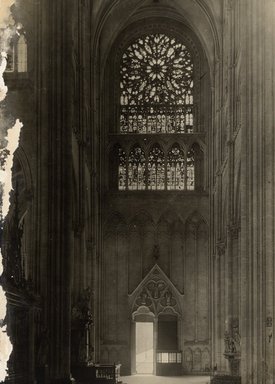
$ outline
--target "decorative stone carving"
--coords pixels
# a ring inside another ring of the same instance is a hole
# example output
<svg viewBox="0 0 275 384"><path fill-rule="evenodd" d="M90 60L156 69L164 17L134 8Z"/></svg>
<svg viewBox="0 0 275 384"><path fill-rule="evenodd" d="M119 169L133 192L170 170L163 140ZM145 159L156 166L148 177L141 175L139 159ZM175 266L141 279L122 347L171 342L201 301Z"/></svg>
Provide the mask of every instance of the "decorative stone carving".
<svg viewBox="0 0 275 384"><path fill-rule="evenodd" d="M159 299L161 295L161 293L164 289L165 287L165 283L163 281L159 281L157 282L150 282L147 287L150 292L151 296L155 299Z"/></svg>
<svg viewBox="0 0 275 384"><path fill-rule="evenodd" d="M230 336L228 331L226 331L224 335L225 353L226 354L235 354L236 352L236 348L234 338Z"/></svg>
<svg viewBox="0 0 275 384"><path fill-rule="evenodd" d="M272 317L270 316L266 318L266 327L272 327L273 321L272 322Z"/></svg>
<svg viewBox="0 0 275 384"><path fill-rule="evenodd" d="M225 358L229 360L230 374L232 376L239 376L240 356L241 339L239 331L238 319L234 319L232 323L232 327L231 332L226 331L224 336L225 350L224 354Z"/></svg>
<svg viewBox="0 0 275 384"><path fill-rule="evenodd" d="M93 324L93 317L91 313L91 307L90 303L92 294L90 287L86 287L80 295L78 300L72 309L72 338L71 336L72 344L72 365L87 365L89 362L92 349L90 342L90 328Z"/></svg>
<svg viewBox="0 0 275 384"><path fill-rule="evenodd" d="M146 306L151 312L157 314L169 309L173 313L181 313L176 296L176 289L169 280L166 276L161 270L158 265L155 265L140 285L130 296L132 296L134 301L132 309L135 311L141 306Z"/></svg>

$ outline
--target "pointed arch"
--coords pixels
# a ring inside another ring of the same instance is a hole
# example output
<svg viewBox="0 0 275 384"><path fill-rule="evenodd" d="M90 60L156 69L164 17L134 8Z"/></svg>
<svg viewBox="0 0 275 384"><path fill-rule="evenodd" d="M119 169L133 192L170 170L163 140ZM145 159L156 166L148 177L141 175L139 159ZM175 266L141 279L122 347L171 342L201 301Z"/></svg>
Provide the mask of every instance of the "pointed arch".
<svg viewBox="0 0 275 384"><path fill-rule="evenodd" d="M25 189L31 193L32 193L33 187L32 174L28 158L22 146L19 145L14 154L14 163L13 167L17 167L17 171L19 171L18 165L21 169L22 175L24 179L24 189ZM16 166L16 162L18 162L17 166Z"/></svg>
<svg viewBox="0 0 275 384"><path fill-rule="evenodd" d="M128 158L128 190L145 190L146 186L146 160L145 153L142 147L138 144L134 144L130 150Z"/></svg>
<svg viewBox="0 0 275 384"><path fill-rule="evenodd" d="M115 143L111 148L109 152L109 188L111 189L126 190L127 186L127 160L126 153L123 147L119 143Z"/></svg>
<svg viewBox="0 0 275 384"><path fill-rule="evenodd" d="M202 222L203 223L207 225L208 225L207 222L203 216L197 211L193 211L186 219L185 224L185 232L188 233L192 233L194 234L198 229Z"/></svg>
<svg viewBox="0 0 275 384"><path fill-rule="evenodd" d="M202 367L202 353L200 348L196 348L193 353L193 371L196 372L200 372Z"/></svg>
<svg viewBox="0 0 275 384"><path fill-rule="evenodd" d="M148 156L148 179L147 181L149 190L164 190L165 188L165 159L164 152L162 148L159 143L154 143L150 148Z"/></svg>
<svg viewBox="0 0 275 384"><path fill-rule="evenodd" d="M22 33L19 37L17 44L17 69L19 73L23 73L27 72L28 68L27 63L28 54L27 56L27 42L26 38Z"/></svg>
<svg viewBox="0 0 275 384"><path fill-rule="evenodd" d="M141 210L135 214L131 221L131 225L137 225L141 227L146 227L146 226L150 227L155 228L154 222L152 216L148 213L150 212L143 210Z"/></svg>
<svg viewBox="0 0 275 384"><path fill-rule="evenodd" d="M167 155L167 190L185 190L185 158L184 151L178 143L174 143L170 148Z"/></svg>

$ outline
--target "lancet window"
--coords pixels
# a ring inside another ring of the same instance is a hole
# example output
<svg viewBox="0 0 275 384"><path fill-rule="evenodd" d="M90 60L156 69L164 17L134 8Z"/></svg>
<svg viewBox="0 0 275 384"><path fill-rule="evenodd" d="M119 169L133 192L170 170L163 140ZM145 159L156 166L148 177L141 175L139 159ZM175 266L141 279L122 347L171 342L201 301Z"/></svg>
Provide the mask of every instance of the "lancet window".
<svg viewBox="0 0 275 384"><path fill-rule="evenodd" d="M128 155L121 147L116 148L115 152L118 157L117 169L118 177L118 189L131 191L140 190L162 191L166 190L170 191L191 190L195 190L195 151L192 147L186 154L179 144L174 144L168 151L164 151L158 143L154 143L150 148L147 153L137 144L132 147Z"/></svg>
<svg viewBox="0 0 275 384"><path fill-rule="evenodd" d="M175 144L168 153L167 160L167 189L170 190L184 190L185 188L185 166L184 153L180 148L178 144Z"/></svg>
<svg viewBox="0 0 275 384"><path fill-rule="evenodd" d="M128 168L127 172L128 180L128 189L131 190L143 190L146 188L145 169L145 156L144 152L141 148L141 147L137 145L133 147L133 148L130 152L128 159Z"/></svg>
<svg viewBox="0 0 275 384"><path fill-rule="evenodd" d="M165 162L164 153L162 150L159 145L154 145L151 149L149 153L148 160L148 178L147 183L149 191L150 190L164 190L165 188Z"/></svg>
<svg viewBox="0 0 275 384"><path fill-rule="evenodd" d="M25 35L23 29L17 29L17 31L11 39L9 43L9 47L7 51L7 63L6 67L5 72L10 73L25 73L28 71L27 64L27 43ZM3 35L4 40L6 31L4 29L0 31L0 40Z"/></svg>

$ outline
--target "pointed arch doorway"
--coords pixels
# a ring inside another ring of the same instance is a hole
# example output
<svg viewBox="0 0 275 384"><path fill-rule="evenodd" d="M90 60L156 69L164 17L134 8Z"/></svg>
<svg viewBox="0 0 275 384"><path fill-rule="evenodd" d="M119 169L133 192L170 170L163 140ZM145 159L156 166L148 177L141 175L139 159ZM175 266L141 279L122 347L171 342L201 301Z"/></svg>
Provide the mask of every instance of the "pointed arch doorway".
<svg viewBox="0 0 275 384"><path fill-rule="evenodd" d="M138 311L133 315L132 332L132 374L155 374L156 372L155 366L156 362L155 360L156 350L156 332L155 317L153 313L149 311L147 307L140 307Z"/></svg>
<svg viewBox="0 0 275 384"><path fill-rule="evenodd" d="M132 324L131 341L131 374L148 374L168 376L173 375L179 375L182 373L181 346L181 333L182 322L181 311L177 295L181 295L176 289L171 282L158 265L155 265L149 273L130 296Z"/></svg>

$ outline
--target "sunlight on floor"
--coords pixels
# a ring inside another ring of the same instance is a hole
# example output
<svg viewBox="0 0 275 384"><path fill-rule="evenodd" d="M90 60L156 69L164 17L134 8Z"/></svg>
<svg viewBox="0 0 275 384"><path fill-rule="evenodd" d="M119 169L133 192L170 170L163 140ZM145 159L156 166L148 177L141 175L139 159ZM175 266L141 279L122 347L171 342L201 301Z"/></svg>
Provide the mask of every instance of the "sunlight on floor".
<svg viewBox="0 0 275 384"><path fill-rule="evenodd" d="M209 384L211 379L207 376L192 376L170 377L159 376L147 375L133 375L131 376L125 376L121 378L123 383L124 384Z"/></svg>

